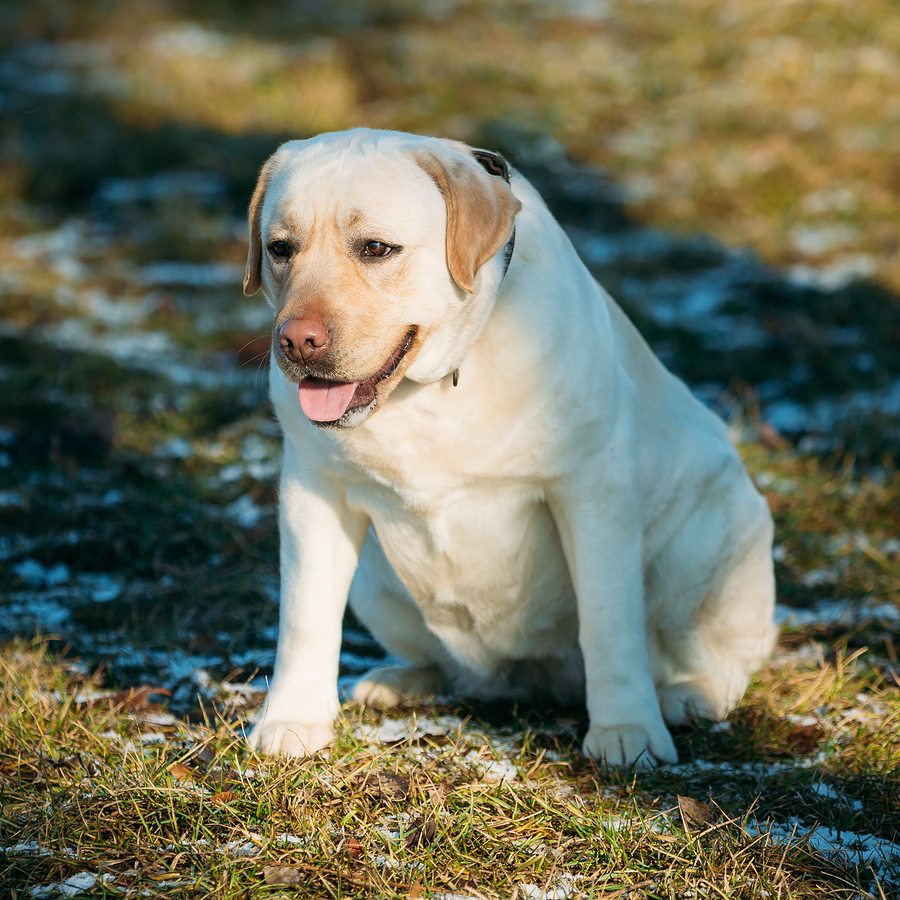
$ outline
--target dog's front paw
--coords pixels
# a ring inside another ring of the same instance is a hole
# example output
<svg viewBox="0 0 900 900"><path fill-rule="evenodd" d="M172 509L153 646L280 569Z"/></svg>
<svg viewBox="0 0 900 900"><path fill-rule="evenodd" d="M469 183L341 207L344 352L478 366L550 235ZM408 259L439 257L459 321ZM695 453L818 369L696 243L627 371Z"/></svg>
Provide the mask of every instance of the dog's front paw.
<svg viewBox="0 0 900 900"><path fill-rule="evenodd" d="M303 723L288 721L273 721L263 718L253 729L248 738L248 745L262 755L281 755L291 757L303 757L314 753L330 744L334 740L335 734L332 723Z"/></svg>
<svg viewBox="0 0 900 900"><path fill-rule="evenodd" d="M607 765L621 767L633 767L639 770L654 769L658 763L676 763L678 758L672 738L663 725L651 732L640 726L628 725L605 727L591 725L583 742L583 751L585 755Z"/></svg>

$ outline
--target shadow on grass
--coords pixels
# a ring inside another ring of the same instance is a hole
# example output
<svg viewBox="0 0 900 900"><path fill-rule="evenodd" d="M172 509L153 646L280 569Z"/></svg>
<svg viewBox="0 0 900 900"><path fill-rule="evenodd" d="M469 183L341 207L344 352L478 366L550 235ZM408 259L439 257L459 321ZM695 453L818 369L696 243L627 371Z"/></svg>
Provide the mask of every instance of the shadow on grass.
<svg viewBox="0 0 900 900"><path fill-rule="evenodd" d="M10 438L3 481L15 486L15 501L0 508L6 563L0 571L0 591L5 597L4 630L18 631L29 624L52 631L97 662L107 662L114 676L151 678L150 661L138 649L187 653L222 668L231 652L270 643L277 616L271 597L278 549L271 514L254 528L242 528L226 515L227 501L215 480L215 465L206 460L181 458L167 450L177 428L179 441L212 439L252 412L238 401L241 394L183 396L184 390L103 357L68 351L49 355L46 345L23 338L0 340L0 354L9 370L0 401L0 421ZM272 505L275 491L271 483L251 487L256 503ZM229 484L223 493L233 497L248 485ZM146 451L133 436L137 427L146 432Z"/></svg>
<svg viewBox="0 0 900 900"><path fill-rule="evenodd" d="M572 163L558 145L509 121L483 122L475 142L501 150L534 181L596 275L625 308L664 362L721 412L760 414L780 432L796 440L807 435L807 449L841 456L849 452L861 465L892 464L900 436L900 399L895 360L900 331L900 300L874 283L852 279L826 290L761 264L752 254L727 251L710 236L670 234L647 229L630 218L618 189L595 170ZM2 143L19 162L25 202L52 209L52 215L88 214L129 235L128 254L145 262L155 257L204 260L218 258L231 235L209 221L242 216L260 164L287 134L228 134L175 121L151 128L124 121L102 98L77 94L46 98L37 108L6 120ZM111 203L105 188L115 179L142 180L181 170L215 177L222 193L203 202L188 194L165 205ZM85 135L90 135L90 152L85 152Z"/></svg>

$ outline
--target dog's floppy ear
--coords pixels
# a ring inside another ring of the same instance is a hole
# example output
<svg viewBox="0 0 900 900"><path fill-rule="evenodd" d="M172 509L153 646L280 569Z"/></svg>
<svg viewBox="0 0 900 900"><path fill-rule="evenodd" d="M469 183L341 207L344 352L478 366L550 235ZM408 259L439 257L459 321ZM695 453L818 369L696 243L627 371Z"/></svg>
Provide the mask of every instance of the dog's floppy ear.
<svg viewBox="0 0 900 900"><path fill-rule="evenodd" d="M265 194L275 168L276 153L265 162L261 170L248 207L249 244L247 261L243 283L243 291L246 296L251 296L257 292L261 286L262 241L260 220Z"/></svg>
<svg viewBox="0 0 900 900"><path fill-rule="evenodd" d="M448 269L455 283L467 293L474 293L477 270L501 249L510 237L521 203L513 194L509 184L509 169L502 157L489 151L475 150L466 153L456 151L445 154L420 150L415 157L417 162L436 183L444 198L447 212L446 253Z"/></svg>

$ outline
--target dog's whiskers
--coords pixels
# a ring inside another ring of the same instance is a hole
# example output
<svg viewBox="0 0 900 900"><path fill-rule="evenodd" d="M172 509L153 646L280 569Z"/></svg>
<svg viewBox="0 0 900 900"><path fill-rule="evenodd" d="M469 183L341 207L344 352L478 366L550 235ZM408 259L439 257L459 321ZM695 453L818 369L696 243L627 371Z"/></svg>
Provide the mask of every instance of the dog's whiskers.
<svg viewBox="0 0 900 900"><path fill-rule="evenodd" d="M267 349L243 361L240 365L241 369L242 368L252 363L268 358L269 354L269 350Z"/></svg>

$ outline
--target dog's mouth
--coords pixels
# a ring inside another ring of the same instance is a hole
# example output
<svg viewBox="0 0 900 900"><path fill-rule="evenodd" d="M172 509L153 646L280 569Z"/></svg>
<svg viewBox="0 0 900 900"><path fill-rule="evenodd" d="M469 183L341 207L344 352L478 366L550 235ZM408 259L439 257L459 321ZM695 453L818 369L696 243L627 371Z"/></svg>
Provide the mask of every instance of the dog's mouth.
<svg viewBox="0 0 900 900"><path fill-rule="evenodd" d="M394 373L413 344L417 331L416 326L412 326L381 368L375 374L363 381L340 382L306 375L299 383L299 400L302 411L313 423L325 425L338 424L350 412L370 406L376 398L376 386Z"/></svg>

